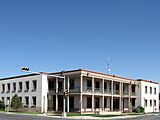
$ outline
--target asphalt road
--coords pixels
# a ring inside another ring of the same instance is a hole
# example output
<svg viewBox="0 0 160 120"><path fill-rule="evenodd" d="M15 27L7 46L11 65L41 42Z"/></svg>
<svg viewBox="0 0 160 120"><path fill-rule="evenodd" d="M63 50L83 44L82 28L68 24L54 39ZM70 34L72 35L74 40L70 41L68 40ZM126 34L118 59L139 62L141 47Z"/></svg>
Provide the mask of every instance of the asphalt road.
<svg viewBox="0 0 160 120"><path fill-rule="evenodd" d="M46 117L42 116L30 115L20 115L12 114L0 113L0 120L65 120L61 118ZM120 120L160 120L160 115L151 115L149 116L135 118L125 119L117 119ZM67 120L69 120L68 118ZM72 120L74 120L73 118ZM77 120L76 118L75 120Z"/></svg>

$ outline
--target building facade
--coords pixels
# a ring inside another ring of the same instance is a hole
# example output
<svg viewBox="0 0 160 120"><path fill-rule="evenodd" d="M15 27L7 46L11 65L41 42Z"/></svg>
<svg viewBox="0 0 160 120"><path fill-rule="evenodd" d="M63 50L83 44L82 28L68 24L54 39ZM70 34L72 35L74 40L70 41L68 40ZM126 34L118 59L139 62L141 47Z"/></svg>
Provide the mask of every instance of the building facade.
<svg viewBox="0 0 160 120"><path fill-rule="evenodd" d="M136 80L140 83L138 83L139 85L138 84L139 88L138 92L139 91L138 93L137 91L137 97L140 99L138 99L136 104L141 106L144 107L145 112L159 112L159 83L147 80L140 79Z"/></svg>
<svg viewBox="0 0 160 120"><path fill-rule="evenodd" d="M90 113L96 113L105 114L111 112L131 112L133 108L137 106L142 99L140 99L139 101L139 96L143 96L138 93L138 86L141 81L134 80L113 75L110 75L91 71L79 69L77 70L68 71L53 73L46 73L32 74L19 76L11 77L0 79L0 98L6 105L10 104L12 98L16 93L20 98L24 106L23 110L31 111L35 111L43 113L48 112L58 112L63 110L64 89L68 91L67 96L65 96L66 100L66 111L69 112ZM56 75L61 76L65 76L65 89L64 86L64 79L53 77ZM155 92L158 93L158 87ZM155 105L158 105L157 101Z"/></svg>

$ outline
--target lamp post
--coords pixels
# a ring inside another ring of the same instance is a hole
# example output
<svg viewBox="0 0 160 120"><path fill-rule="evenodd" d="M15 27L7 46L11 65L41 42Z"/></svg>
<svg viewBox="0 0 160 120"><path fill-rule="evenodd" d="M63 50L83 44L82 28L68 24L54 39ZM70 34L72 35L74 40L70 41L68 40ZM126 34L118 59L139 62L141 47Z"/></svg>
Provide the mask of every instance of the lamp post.
<svg viewBox="0 0 160 120"><path fill-rule="evenodd" d="M64 80L63 89L63 94L64 92L63 97L63 108L62 117L66 117L66 113L65 108L66 107L65 102L66 101L65 98L65 92L66 92L65 88L65 84L66 80L65 82L65 76L51 75L46 75L49 76L56 78L60 78ZM39 72L34 72L30 71L30 69L26 67L22 67L21 70L22 72L26 72L38 74L42 74ZM63 73L63 72L62 71L62 73Z"/></svg>

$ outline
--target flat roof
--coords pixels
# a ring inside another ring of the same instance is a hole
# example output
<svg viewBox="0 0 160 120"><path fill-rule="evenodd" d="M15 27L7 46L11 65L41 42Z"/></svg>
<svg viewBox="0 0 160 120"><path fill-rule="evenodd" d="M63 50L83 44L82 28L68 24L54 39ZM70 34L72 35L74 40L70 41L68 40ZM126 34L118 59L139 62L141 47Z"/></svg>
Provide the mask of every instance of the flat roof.
<svg viewBox="0 0 160 120"><path fill-rule="evenodd" d="M151 83L158 84L160 83L154 81L141 79L137 79L137 81L142 81Z"/></svg>

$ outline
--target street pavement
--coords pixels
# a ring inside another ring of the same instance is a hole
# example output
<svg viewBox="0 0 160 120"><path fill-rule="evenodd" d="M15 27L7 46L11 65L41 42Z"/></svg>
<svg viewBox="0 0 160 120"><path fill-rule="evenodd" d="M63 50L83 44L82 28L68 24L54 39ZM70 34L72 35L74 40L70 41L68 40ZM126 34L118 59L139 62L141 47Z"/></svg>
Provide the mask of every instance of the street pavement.
<svg viewBox="0 0 160 120"><path fill-rule="evenodd" d="M0 120L71 120L69 119L74 120L81 120L79 119L87 120L87 118L88 117L84 118L64 118L66 119L62 118L49 117L37 115L28 115L16 114L0 113ZM160 115L145 115L147 116L132 118L118 118L118 120L160 120ZM110 118L108 119L107 117L107 120L115 120L117 119ZM105 120L105 118L101 118L101 120ZM88 119L88 120L92 120L90 119Z"/></svg>

